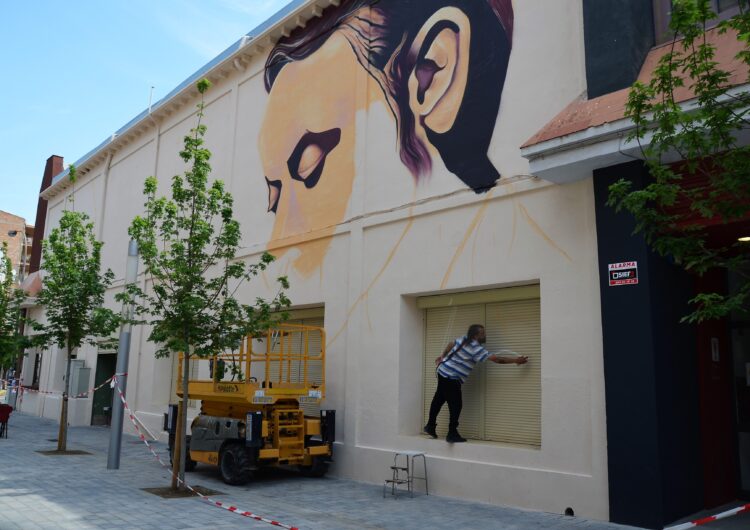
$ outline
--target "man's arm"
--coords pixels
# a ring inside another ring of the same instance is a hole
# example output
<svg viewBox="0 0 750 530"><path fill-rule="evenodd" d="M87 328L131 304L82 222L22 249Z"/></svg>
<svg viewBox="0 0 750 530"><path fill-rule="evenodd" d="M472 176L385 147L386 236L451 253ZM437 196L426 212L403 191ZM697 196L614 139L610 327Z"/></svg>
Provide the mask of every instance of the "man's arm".
<svg viewBox="0 0 750 530"><path fill-rule="evenodd" d="M493 353L489 355L488 360L498 364L515 364L519 365L528 363L528 356L517 355L509 356L505 355L501 355Z"/></svg>
<svg viewBox="0 0 750 530"><path fill-rule="evenodd" d="M448 344L445 348L442 354L435 359L435 364L436 366L442 363L446 355L451 351L453 347L453 343L448 343Z"/></svg>

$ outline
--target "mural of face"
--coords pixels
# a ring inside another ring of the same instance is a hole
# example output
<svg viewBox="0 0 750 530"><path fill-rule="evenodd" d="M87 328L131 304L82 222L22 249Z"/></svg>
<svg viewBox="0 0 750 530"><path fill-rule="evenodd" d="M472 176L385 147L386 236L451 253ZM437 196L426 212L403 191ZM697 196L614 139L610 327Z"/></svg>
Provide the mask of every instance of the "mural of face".
<svg viewBox="0 0 750 530"><path fill-rule="evenodd" d="M274 88L266 109L259 140L259 148L268 188L268 208L276 217L268 249L280 257L297 235L313 233L314 240L305 244L299 257L294 260L294 266L302 275L309 275L318 266L330 243L330 236L345 214L354 179L355 118L358 107L356 99L356 81L361 69L347 39L341 34L334 34L318 49L305 59L288 64L275 80Z"/></svg>
<svg viewBox="0 0 750 530"><path fill-rule="evenodd" d="M267 58L265 80L269 98L259 138L259 148L268 189L269 209L276 217L268 249L279 256L296 244L302 253L292 264L305 277L321 265L336 225L344 219L355 176L354 154L356 113L364 104L356 102L356 78L364 70L379 86L379 98L393 113L398 141L398 156L417 181L431 173L433 156L439 156L447 169L479 194L493 187L500 175L487 156L497 116L511 48L513 25L512 0L347 0L278 42ZM308 240L299 245L295 238Z"/></svg>

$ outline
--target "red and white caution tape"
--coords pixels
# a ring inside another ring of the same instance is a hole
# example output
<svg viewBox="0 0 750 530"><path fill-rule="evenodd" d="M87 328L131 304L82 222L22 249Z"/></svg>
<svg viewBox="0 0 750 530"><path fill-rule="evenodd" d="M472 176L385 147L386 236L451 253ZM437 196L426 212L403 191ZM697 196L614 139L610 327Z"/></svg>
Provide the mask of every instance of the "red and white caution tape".
<svg viewBox="0 0 750 530"><path fill-rule="evenodd" d="M69 396L70 399L73 399L87 397L89 393L92 393L111 383L111 382L115 376L113 375L99 385L76 395ZM20 386L18 388L21 394L28 392L29 393L35 393L49 395L62 395L64 392L56 391L46 391Z"/></svg>
<svg viewBox="0 0 750 530"><path fill-rule="evenodd" d="M23 402L23 397L26 392L47 395L61 395L64 393L57 391L45 391L19 386L18 389L18 408L20 408ZM89 393L93 393L109 384L111 385L114 380L116 375L128 375L126 374L114 374L102 383L101 384L86 391L69 397L69 399L74 399L87 397Z"/></svg>
<svg viewBox="0 0 750 530"><path fill-rule="evenodd" d="M683 523L665 528L664 530L683 530L704 525L717 520L725 518L742 513L750 513L750 503L737 507L718 514L706 517L689 522Z"/></svg>
<svg viewBox="0 0 750 530"><path fill-rule="evenodd" d="M177 480L193 493L201 499L214 506L237 514L246 517L289 530L299 530L299 528L281 523L277 521L263 517L252 512L240 509L234 506L226 505L220 501L216 501L207 496L202 494L194 489L186 482L177 477ZM159 463L172 472L172 466L164 462L160 456L149 443L142 432L137 423L133 413L127 403L118 383L116 375L113 378L113 382L125 410L133 425L137 432L140 439Z"/></svg>

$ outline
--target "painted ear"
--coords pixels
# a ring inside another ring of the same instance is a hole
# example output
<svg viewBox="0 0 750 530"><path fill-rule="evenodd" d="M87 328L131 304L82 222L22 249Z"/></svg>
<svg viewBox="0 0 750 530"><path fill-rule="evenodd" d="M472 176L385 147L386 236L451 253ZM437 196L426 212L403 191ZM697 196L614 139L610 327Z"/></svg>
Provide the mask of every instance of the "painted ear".
<svg viewBox="0 0 750 530"><path fill-rule="evenodd" d="M471 29L469 19L460 9L453 7L445 7L434 13L424 24L415 38L409 53L414 66L408 81L410 109L424 126L437 133L444 133L452 129L465 93L468 78Z"/></svg>

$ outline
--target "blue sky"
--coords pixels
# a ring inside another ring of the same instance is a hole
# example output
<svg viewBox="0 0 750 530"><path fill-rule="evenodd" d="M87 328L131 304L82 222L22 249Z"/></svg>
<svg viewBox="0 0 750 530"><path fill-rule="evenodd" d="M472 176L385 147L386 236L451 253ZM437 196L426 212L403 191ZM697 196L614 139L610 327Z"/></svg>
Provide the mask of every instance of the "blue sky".
<svg viewBox="0 0 750 530"><path fill-rule="evenodd" d="M35 0L31 2L2 2L0 29L4 42L0 60L0 209L19 215L34 224L39 189L46 159L53 154L63 156L66 164L74 162L148 107L149 93L153 85L153 101L157 101L206 63L285 5L289 0Z"/></svg>

